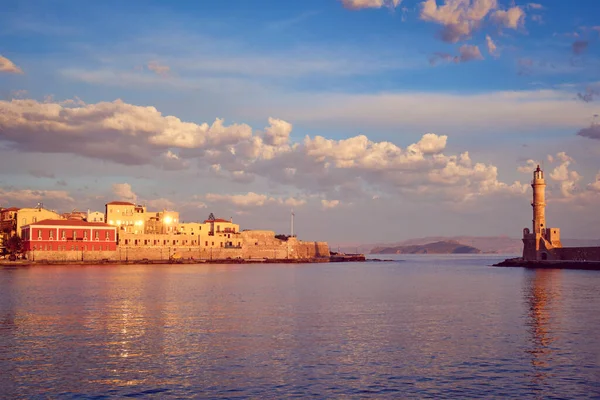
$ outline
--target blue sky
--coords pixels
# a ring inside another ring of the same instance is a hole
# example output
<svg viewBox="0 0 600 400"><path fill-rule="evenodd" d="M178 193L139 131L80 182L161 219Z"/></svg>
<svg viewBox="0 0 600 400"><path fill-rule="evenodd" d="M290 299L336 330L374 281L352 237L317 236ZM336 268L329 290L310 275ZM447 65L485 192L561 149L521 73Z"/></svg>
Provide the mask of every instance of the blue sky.
<svg viewBox="0 0 600 400"><path fill-rule="evenodd" d="M549 177L549 193L556 220L569 237L600 237L598 217L589 218L600 192L600 138L594 117L600 110L600 4L596 0L519 2L488 0L404 0L394 6L390 0L249 1L235 0L224 2L190 1L6 1L0 19L0 117L0 205L24 205L41 200L58 209L99 209L114 196L180 210L186 220L203 219L210 210L225 217L232 215L245 227L285 231L291 205L306 219L297 226L307 237L340 242L397 240L410 237L443 234L505 234L517 237L529 220L527 160L543 162ZM390 218L411 223L389 226L380 228ZM382 214L359 221L356 216Z"/></svg>

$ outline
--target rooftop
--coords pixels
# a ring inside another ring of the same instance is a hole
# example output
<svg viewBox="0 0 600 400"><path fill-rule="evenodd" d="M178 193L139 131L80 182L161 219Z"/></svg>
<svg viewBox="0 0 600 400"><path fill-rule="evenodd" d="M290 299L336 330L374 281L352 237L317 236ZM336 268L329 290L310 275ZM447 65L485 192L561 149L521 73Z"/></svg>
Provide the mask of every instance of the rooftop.
<svg viewBox="0 0 600 400"><path fill-rule="evenodd" d="M1 210L2 212L9 211L19 211L20 209L21 208L13 207L9 207L11 208L6 208Z"/></svg>
<svg viewBox="0 0 600 400"><path fill-rule="evenodd" d="M107 205L120 205L135 206L135 204L129 202L119 201L114 201L106 204Z"/></svg>
<svg viewBox="0 0 600 400"><path fill-rule="evenodd" d="M105 223L97 222L88 222L80 220L57 220L48 219L27 225L30 226L73 226L82 227L80 226L89 227L113 227L110 225Z"/></svg>

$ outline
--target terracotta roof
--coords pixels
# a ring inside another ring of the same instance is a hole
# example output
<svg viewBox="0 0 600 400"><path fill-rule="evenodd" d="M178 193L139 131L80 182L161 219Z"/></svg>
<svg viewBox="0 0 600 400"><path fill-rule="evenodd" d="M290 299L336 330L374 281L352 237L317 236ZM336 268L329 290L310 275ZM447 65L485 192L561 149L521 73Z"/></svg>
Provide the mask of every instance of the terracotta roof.
<svg viewBox="0 0 600 400"><path fill-rule="evenodd" d="M124 205L135 206L135 204L129 202L119 201L114 201L106 204L107 205Z"/></svg>
<svg viewBox="0 0 600 400"><path fill-rule="evenodd" d="M9 208L1 209L2 212L9 211L18 211L21 209L16 207L15 207L11 207Z"/></svg>
<svg viewBox="0 0 600 400"><path fill-rule="evenodd" d="M72 226L95 227L114 227L108 224L99 222L89 222L78 220L57 220L47 219L34 223L27 225L30 226Z"/></svg>
<svg viewBox="0 0 600 400"><path fill-rule="evenodd" d="M231 221L223 219L216 219L212 220L205 220L204 223L217 222L222 222L231 223Z"/></svg>

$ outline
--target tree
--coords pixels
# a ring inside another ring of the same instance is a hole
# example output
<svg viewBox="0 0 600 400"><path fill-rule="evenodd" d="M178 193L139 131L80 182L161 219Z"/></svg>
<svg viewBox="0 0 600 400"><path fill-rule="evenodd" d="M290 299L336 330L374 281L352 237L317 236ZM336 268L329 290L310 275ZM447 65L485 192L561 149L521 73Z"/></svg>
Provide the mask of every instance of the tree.
<svg viewBox="0 0 600 400"><path fill-rule="evenodd" d="M23 244L21 238L15 235L5 240L5 246L6 250L10 255L14 255L19 254L22 252Z"/></svg>

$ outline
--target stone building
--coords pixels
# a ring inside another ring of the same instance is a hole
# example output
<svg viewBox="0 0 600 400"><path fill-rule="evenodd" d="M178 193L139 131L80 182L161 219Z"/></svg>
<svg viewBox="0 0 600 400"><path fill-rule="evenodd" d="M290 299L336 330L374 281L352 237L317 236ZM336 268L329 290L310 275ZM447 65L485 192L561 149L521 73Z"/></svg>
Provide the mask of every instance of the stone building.
<svg viewBox="0 0 600 400"><path fill-rule="evenodd" d="M147 213L146 221L145 225L144 234L173 234L178 232L178 226L180 222L179 217L179 213L175 211L170 211L164 210L159 212L153 212Z"/></svg>
<svg viewBox="0 0 600 400"><path fill-rule="evenodd" d="M105 219L105 214L101 212L97 211L91 212L88 208L87 214L85 220L88 222L106 222Z"/></svg>
<svg viewBox="0 0 600 400"><path fill-rule="evenodd" d="M48 210L43 208L44 207L40 204L35 208L20 208L16 213L16 231L19 236L21 233L22 227L34 223L44 220L52 219L53 220L59 220L63 218L56 212L52 210Z"/></svg>
<svg viewBox="0 0 600 400"><path fill-rule="evenodd" d="M533 173L533 179L531 184L533 191L533 200L531 204L533 210L532 231L528 228L524 228L523 233L523 260L528 261L562 260L567 261L600 261L600 247L563 247L561 241L559 228L547 227L545 213L546 204L545 199L545 191L546 185L543 171L538 164L536 169Z"/></svg>
<svg viewBox="0 0 600 400"><path fill-rule="evenodd" d="M74 220L44 220L27 225L22 228L21 235L23 242L23 251L29 260L87 260L114 259L117 251L117 228L104 223L82 221L73 219Z"/></svg>
<svg viewBox="0 0 600 400"><path fill-rule="evenodd" d="M113 201L105 205L105 222L110 225L115 226L121 230L128 233L144 233L146 218L146 207L141 205L135 205L134 203L119 201Z"/></svg>

